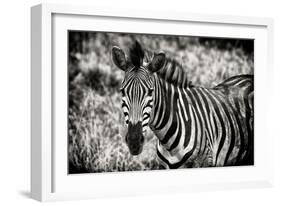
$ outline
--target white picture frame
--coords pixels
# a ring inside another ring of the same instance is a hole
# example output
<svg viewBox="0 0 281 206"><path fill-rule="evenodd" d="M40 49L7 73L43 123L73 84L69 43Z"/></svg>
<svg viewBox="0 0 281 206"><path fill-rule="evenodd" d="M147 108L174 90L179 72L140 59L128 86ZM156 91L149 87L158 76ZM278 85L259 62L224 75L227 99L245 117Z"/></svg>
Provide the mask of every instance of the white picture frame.
<svg viewBox="0 0 281 206"><path fill-rule="evenodd" d="M273 143L274 135L270 131L269 116L266 108L270 107L270 96L271 80L273 76L273 20L268 18L223 16L180 13L171 13L133 10L115 10L111 8L95 8L89 7L49 4L41 4L31 8L31 91L32 96L31 103L31 197L40 201L46 201L76 199L158 193L166 193L230 189L254 187L268 187L273 185ZM66 42L63 36L67 30L75 28L85 30L101 30L121 32L142 32L172 34L185 34L201 36L247 37L256 39L255 48L255 152L255 165L251 167L231 167L173 170L141 172L133 172L73 175L68 175L65 169L67 145L64 140L68 137L58 138L58 134L66 134L64 124L57 108L64 108L66 104L59 98L66 98L66 89L62 86L67 80L63 69L59 70L56 68L65 68L65 60L58 60L60 56L65 54ZM160 25L157 30L153 29L154 22ZM174 26L173 31L167 29L165 25ZM267 89L262 86L266 81ZM145 30L140 26L146 26ZM186 29L192 27L192 31ZM266 94L268 98L263 98Z"/></svg>

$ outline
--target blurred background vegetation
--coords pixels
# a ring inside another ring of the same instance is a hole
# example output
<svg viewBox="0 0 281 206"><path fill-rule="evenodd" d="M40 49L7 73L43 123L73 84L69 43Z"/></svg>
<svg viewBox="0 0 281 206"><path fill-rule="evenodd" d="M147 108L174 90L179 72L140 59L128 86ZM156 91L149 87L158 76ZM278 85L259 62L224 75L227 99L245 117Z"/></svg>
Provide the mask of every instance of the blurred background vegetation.
<svg viewBox="0 0 281 206"><path fill-rule="evenodd" d="M130 155L124 140L124 134L125 134L123 114L121 110L121 100L118 89L123 78L124 73L113 65L111 58L111 50L112 46L118 46L123 49L128 53L128 50L134 40L138 40L143 48L154 51L164 51L168 56L176 59L182 64L192 84L207 87L212 87L229 77L239 74L253 74L254 70L254 40L207 38L155 35L91 32L69 31L68 38L69 47L68 60L69 97L68 128L68 140L69 174L80 173L105 172L161 169L156 157L156 138L151 131L146 138L146 142L142 154L136 157ZM204 161L198 159L198 162L194 162L193 167L205 166Z"/></svg>

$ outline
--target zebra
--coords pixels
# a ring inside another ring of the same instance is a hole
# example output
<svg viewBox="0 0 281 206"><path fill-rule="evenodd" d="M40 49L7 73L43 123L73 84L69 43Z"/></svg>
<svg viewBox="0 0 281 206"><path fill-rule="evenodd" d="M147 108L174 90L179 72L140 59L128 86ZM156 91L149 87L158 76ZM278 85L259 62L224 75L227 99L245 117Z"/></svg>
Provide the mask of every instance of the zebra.
<svg viewBox="0 0 281 206"><path fill-rule="evenodd" d="M254 79L253 75L240 75L232 77L217 85L211 88L206 88L194 85L189 83L186 73L181 65L173 59L167 58L164 52L152 53L143 50L137 40L129 50L129 56L126 56L124 51L115 45L112 49L112 59L115 65L125 72L124 80L121 85L120 91L122 95L122 107L128 131L125 137L125 140L132 155L137 155L141 153L145 140L144 136L149 126L158 139L156 147L158 159L164 168L172 169L188 167L192 167L194 161L200 157L207 157L208 166L254 165L253 150L254 98Z"/></svg>

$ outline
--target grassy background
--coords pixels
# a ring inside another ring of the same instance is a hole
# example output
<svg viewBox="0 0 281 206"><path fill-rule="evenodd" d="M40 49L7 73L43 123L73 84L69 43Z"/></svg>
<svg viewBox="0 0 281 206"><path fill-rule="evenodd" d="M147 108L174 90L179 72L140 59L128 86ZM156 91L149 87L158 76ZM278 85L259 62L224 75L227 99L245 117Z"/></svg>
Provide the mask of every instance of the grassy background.
<svg viewBox="0 0 281 206"><path fill-rule="evenodd" d="M71 31L68 36L69 46L69 109L68 120L69 128L68 132L69 173L80 173L103 172L142 170L160 169L155 150L156 138L151 131L146 138L146 142L142 154L136 157L131 156L123 138L125 133L123 114L121 110L121 100L118 89L123 78L124 73L114 66L111 60L111 50L112 46L116 45L128 52L129 47L136 38L144 48L156 51L165 51L167 55L176 59L181 62L187 73L189 79L195 85L199 85L207 87L212 87L227 78L239 74L253 74L254 63L253 58L253 40L220 39L208 38L144 35L92 32L79 32ZM200 167L206 163L201 161L195 162L194 167Z"/></svg>

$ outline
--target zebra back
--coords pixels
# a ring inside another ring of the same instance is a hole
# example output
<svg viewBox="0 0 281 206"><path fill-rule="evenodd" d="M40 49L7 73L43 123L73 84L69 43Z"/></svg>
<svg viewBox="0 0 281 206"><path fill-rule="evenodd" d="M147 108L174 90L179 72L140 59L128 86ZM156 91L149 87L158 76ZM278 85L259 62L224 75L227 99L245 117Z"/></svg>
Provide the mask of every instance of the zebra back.
<svg viewBox="0 0 281 206"><path fill-rule="evenodd" d="M254 159L253 156L254 151L253 150L254 140L253 135L254 137L254 127L253 129L254 121L254 75L238 75L227 79L221 83L214 87L214 90L221 91L225 96L225 100L229 102L229 104L233 107L240 118L240 122L244 122L243 126L246 128L247 138L241 139L243 141L242 144L247 145L247 148L241 148L238 155L236 164L253 164ZM243 151L247 151L244 158L241 159Z"/></svg>

